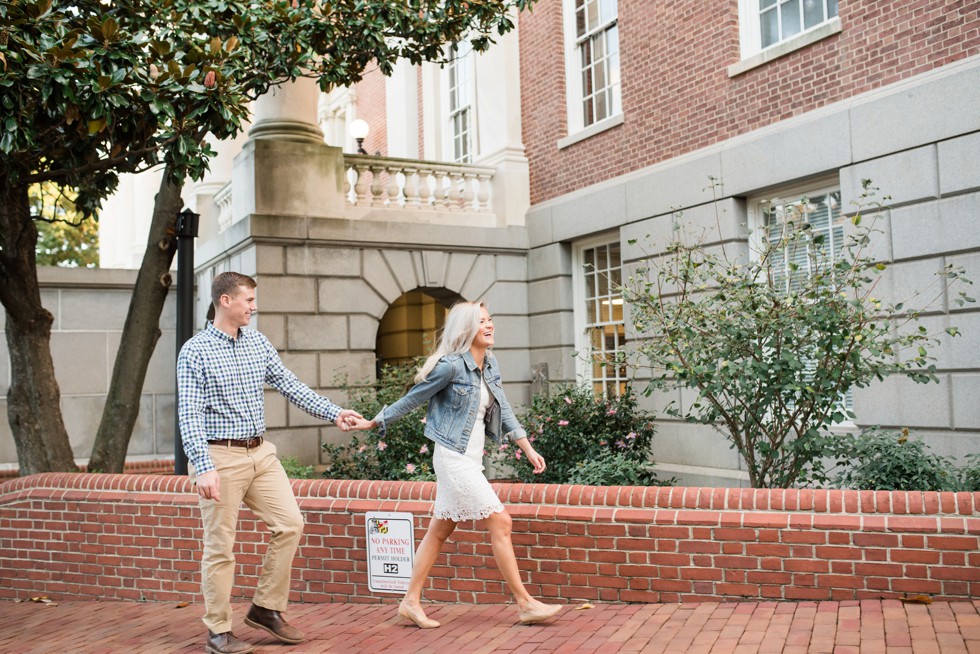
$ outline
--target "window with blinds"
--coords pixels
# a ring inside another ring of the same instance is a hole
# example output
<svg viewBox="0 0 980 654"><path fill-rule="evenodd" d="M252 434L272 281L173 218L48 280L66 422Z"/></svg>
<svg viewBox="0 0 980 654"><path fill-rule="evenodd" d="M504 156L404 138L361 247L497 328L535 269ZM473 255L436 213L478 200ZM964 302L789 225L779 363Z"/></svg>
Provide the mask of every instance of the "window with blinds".
<svg viewBox="0 0 980 654"><path fill-rule="evenodd" d="M835 260L840 251L844 234L843 215L840 209L840 190L800 197L794 201L772 200L760 202L760 210L766 237L771 248L770 265L774 283L788 293L799 289L800 285L814 273L817 268ZM794 232L805 226L820 238L797 240L788 238Z"/></svg>
<svg viewBox="0 0 980 654"><path fill-rule="evenodd" d="M830 264L841 254L844 238L844 226L846 217L841 209L841 195L839 190L820 190L812 193L793 196L798 199L769 199L756 201L757 213L767 245L770 274L775 287L788 294L799 290L806 280L821 268ZM850 410L853 406L852 391L848 388L841 400L843 408ZM794 232L803 229L812 230L813 238L799 239L791 238ZM815 370L816 361L807 365L807 370Z"/></svg>

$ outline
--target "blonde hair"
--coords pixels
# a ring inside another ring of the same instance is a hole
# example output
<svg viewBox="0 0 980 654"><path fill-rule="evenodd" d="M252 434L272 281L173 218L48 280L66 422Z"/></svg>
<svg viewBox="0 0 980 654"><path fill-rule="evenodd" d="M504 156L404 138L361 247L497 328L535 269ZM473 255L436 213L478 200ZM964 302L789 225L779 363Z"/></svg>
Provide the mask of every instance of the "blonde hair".
<svg viewBox="0 0 980 654"><path fill-rule="evenodd" d="M463 301L454 305L449 312L445 321L439 343L420 368L415 377L415 384L426 380L427 375L431 372L442 357L449 354L460 354L468 352L480 326L480 308L486 308L485 302L467 302Z"/></svg>

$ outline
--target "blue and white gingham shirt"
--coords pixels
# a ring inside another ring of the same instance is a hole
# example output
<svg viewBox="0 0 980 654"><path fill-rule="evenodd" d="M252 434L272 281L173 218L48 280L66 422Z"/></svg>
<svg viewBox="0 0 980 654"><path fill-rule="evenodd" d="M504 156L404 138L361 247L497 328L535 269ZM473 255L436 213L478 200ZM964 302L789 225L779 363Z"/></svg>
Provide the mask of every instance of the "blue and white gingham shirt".
<svg viewBox="0 0 980 654"><path fill-rule="evenodd" d="M177 364L177 379L179 403L178 414L183 448L198 475L215 469L206 441L221 439L247 439L265 433L264 383L268 383L294 404L314 417L335 422L342 409L313 391L284 366L277 351L264 335L252 329L242 328L236 340L208 323L207 327L185 343L179 354Z"/></svg>

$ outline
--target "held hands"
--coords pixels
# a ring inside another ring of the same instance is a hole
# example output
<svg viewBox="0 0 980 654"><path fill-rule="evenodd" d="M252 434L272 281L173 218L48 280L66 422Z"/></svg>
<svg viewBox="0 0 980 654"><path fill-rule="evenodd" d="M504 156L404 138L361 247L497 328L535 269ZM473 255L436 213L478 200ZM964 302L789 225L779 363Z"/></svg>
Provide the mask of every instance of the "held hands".
<svg viewBox="0 0 980 654"><path fill-rule="evenodd" d="M348 431L355 428L359 421L364 421L364 418L356 411L349 409L342 409L335 422L342 431Z"/></svg>
<svg viewBox="0 0 980 654"><path fill-rule="evenodd" d="M370 420L362 418L355 421L350 428L353 430L367 430L375 428L377 424L374 420Z"/></svg>

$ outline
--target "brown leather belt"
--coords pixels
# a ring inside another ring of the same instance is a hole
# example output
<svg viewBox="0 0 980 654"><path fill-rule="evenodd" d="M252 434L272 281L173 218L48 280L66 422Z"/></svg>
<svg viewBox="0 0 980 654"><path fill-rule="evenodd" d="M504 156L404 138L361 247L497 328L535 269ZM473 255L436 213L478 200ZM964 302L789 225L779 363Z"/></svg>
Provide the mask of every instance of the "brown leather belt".
<svg viewBox="0 0 980 654"><path fill-rule="evenodd" d="M253 449L259 447L263 441L263 436L258 436L246 439L229 439L209 440L208 444L238 447L249 449Z"/></svg>

